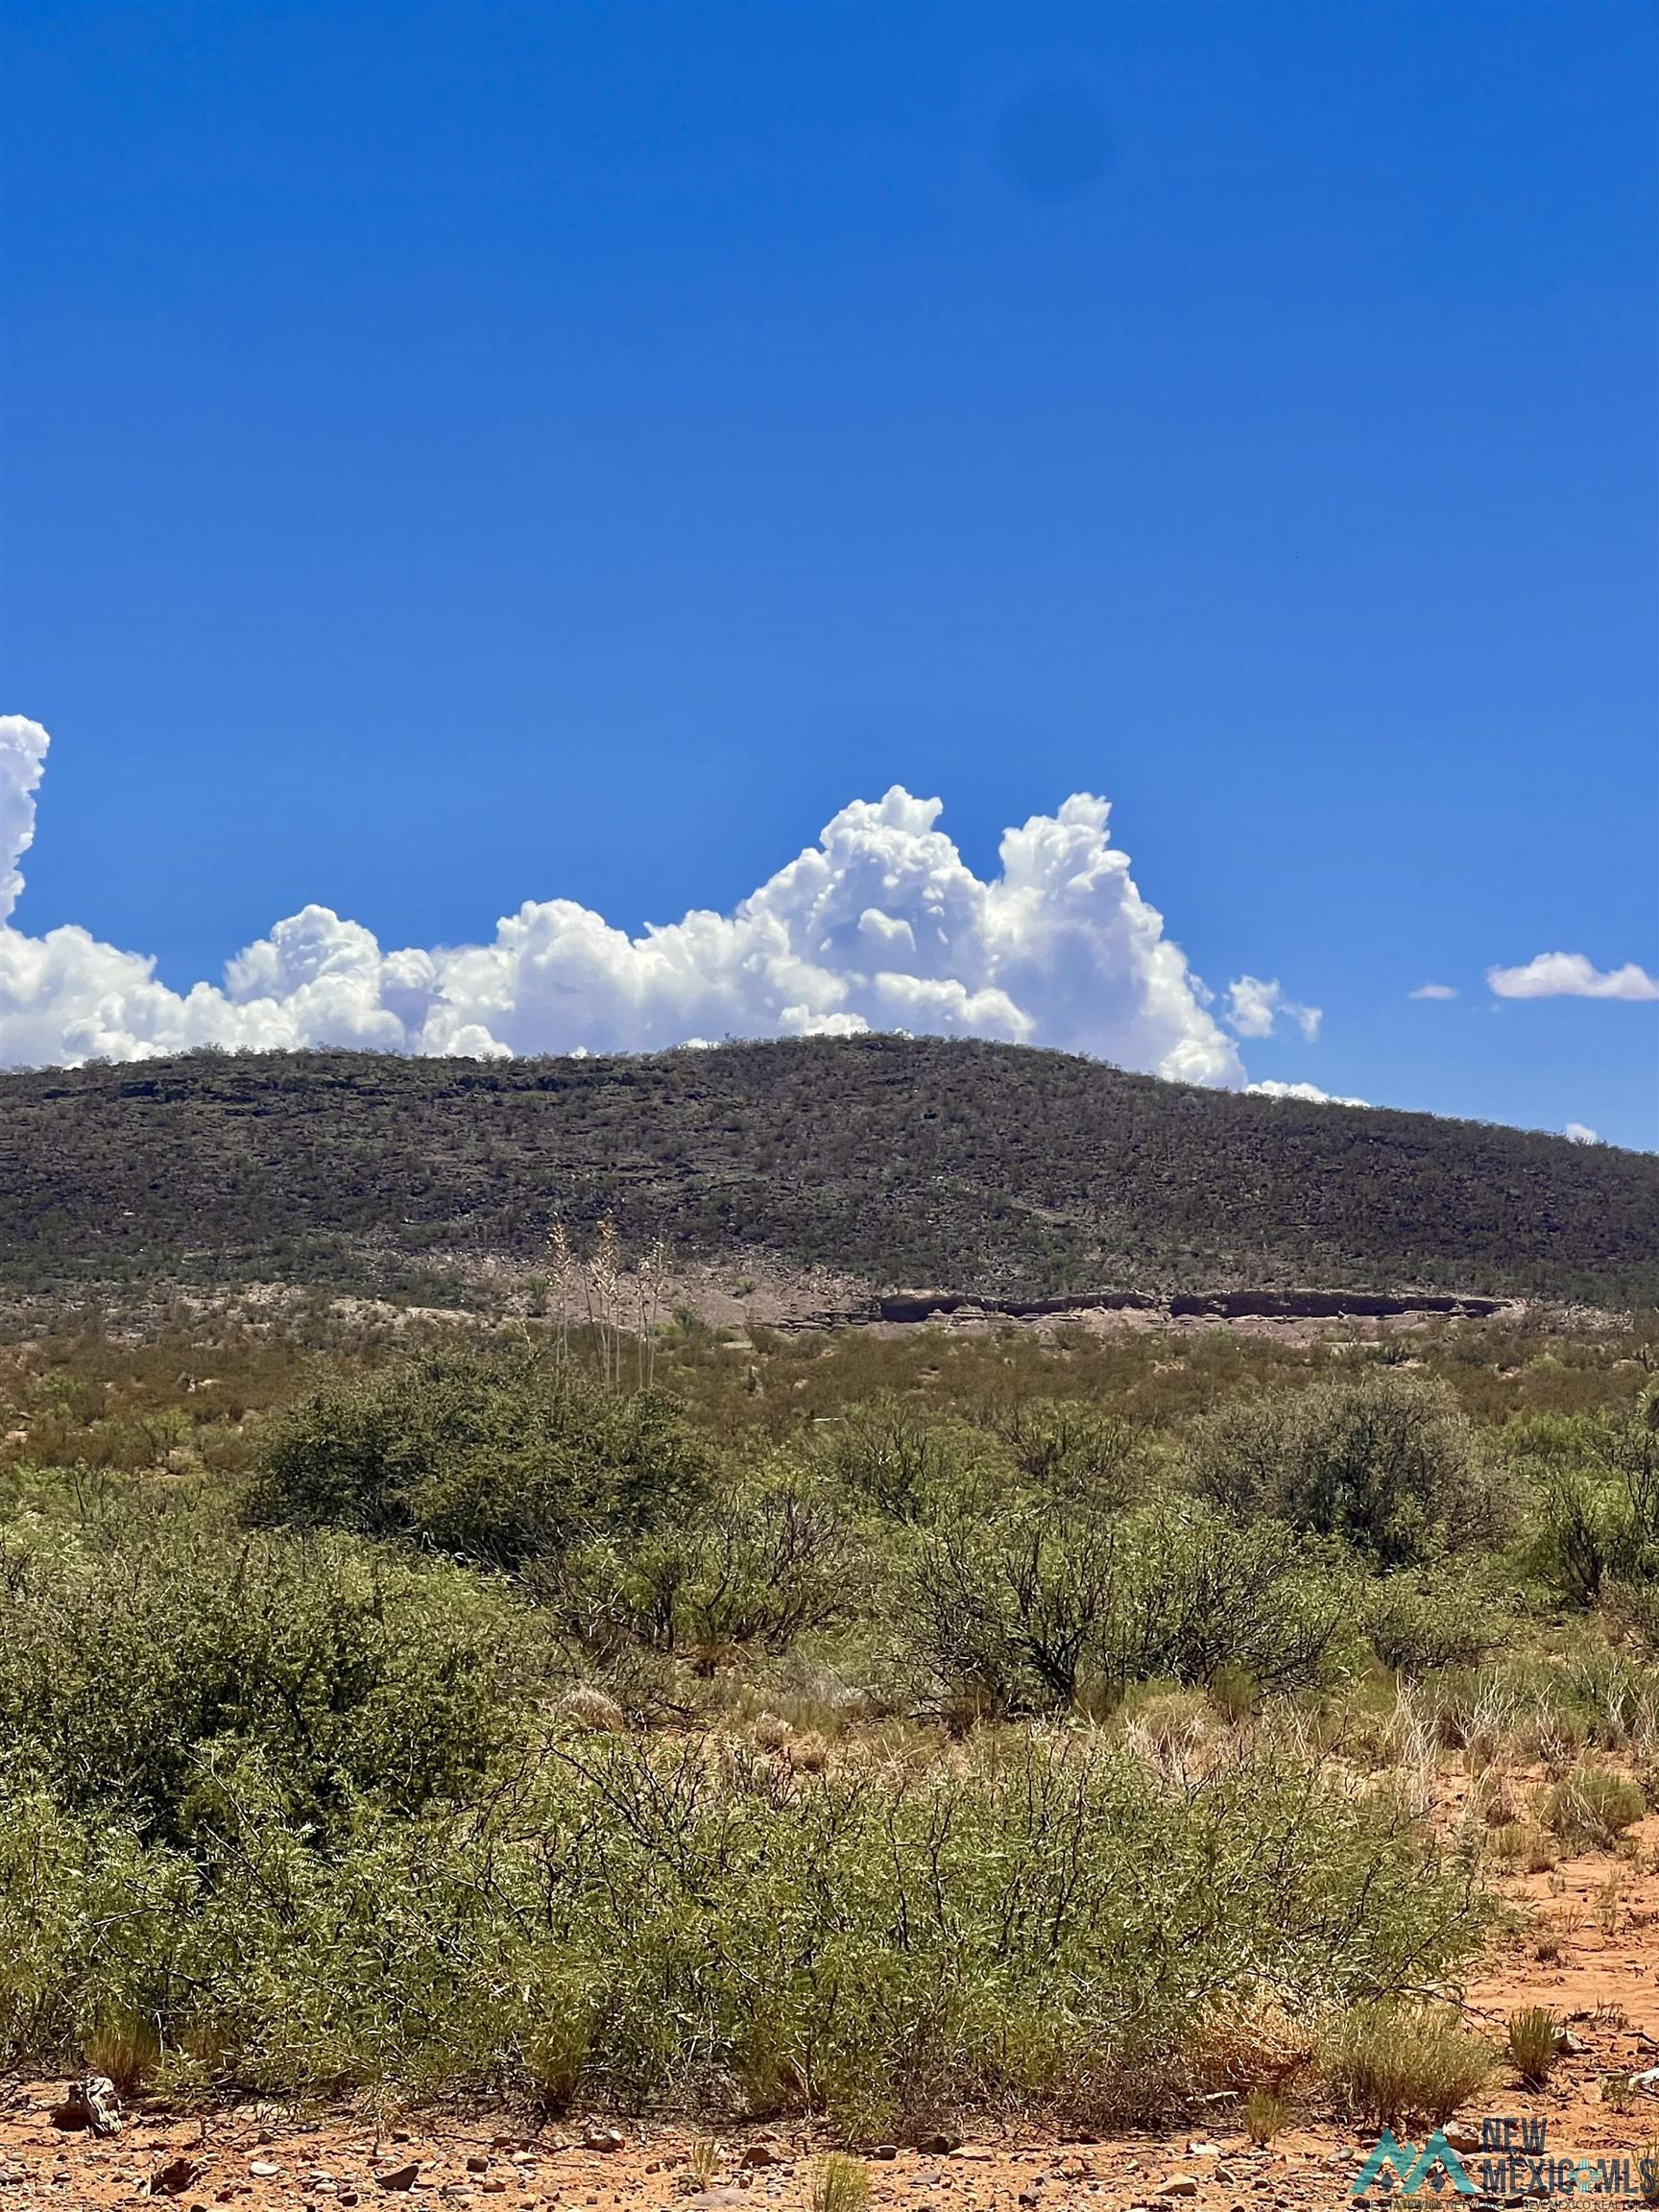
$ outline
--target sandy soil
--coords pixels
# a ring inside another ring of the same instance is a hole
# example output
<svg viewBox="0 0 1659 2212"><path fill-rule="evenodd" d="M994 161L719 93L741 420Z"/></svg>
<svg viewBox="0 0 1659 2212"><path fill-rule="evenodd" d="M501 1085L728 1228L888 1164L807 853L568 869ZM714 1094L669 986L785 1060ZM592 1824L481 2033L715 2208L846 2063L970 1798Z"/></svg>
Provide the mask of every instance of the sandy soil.
<svg viewBox="0 0 1659 2212"><path fill-rule="evenodd" d="M799 2129L722 2130L714 2181L705 2189L692 2177L693 2130L600 2117L521 2133L505 2115L412 2119L381 2134L349 2111L304 2119L259 2106L196 2115L141 2108L108 2140L60 2131L51 2121L61 2081L12 2080L0 2096L0 2207L50 2205L90 2211L150 2197L178 2206L279 2212L407 2201L508 2212L621 2212L621 2208L806 2212L815 2155L829 2144ZM1504 2069L1461 2121L1545 2119L1551 2156L1637 2157L1659 2137L1659 2098L1603 2089L1659 2062L1659 1816L1636 1831L1640 1860L1592 1855L1503 1885L1524 1916L1497 1941L1467 1994L1472 2013L1497 2028L1522 2005L1548 2004L1569 2027L1575 2047L1543 2091L1527 2091ZM1263 2152L1249 2147L1224 2104L1201 2128L1102 2141L1058 2141L1038 2131L868 2156L876 2212L1045 2212L1078 2204L1108 2211L1190 2200L1203 2212L1346 2203L1366 2143L1336 2123L1296 2127Z"/></svg>

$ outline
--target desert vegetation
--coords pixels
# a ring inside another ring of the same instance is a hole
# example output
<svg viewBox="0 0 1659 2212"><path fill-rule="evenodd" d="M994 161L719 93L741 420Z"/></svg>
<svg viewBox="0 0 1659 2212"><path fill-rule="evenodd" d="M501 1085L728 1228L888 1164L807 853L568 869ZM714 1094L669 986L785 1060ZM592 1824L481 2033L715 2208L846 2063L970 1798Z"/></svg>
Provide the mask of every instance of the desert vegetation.
<svg viewBox="0 0 1659 2212"><path fill-rule="evenodd" d="M1659 1160L1499 1126L1183 1087L1054 1052L978 1043L873 1036L745 1045L627 1058L449 1062L368 1053L192 1054L174 1060L0 1074L0 1287L39 1291L96 1284L309 1284L489 1309L479 1262L537 1268L550 1214L589 1238L606 1215L639 1251L661 1232L683 1254L822 1269L864 1282L1029 1297L1115 1286L1157 1291L1302 1285L1484 1292L1612 1304L1659 1300Z"/></svg>
<svg viewBox="0 0 1659 2212"><path fill-rule="evenodd" d="M1173 2114L1225 2091L1263 2141L1310 2099L1369 2120L1444 2116L1502 2064L1548 2071L1550 2030L1460 2018L1461 1979L1493 1926L1504 1869L1619 1841L1644 1814L1659 1750L1652 1322L1576 1330L1448 1323L1405 1337L1265 1344L1219 1328L1174 1336L739 1334L682 1314L655 1326L650 1360L617 1358L616 1328L528 1318L425 1326L314 1298L194 1308L158 1332L60 1327L0 1351L0 2038L13 2065L85 2064L179 2094L331 2094L825 2117L852 2142L973 2111L1040 2110L1095 2127Z"/></svg>

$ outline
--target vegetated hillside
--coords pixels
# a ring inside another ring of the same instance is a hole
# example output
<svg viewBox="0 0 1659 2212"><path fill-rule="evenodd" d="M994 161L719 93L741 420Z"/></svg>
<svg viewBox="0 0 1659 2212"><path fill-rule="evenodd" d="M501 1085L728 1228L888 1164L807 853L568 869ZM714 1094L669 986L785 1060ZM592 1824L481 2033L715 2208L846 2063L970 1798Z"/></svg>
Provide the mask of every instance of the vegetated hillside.
<svg viewBox="0 0 1659 2212"><path fill-rule="evenodd" d="M555 1210L579 1233L609 1212L633 1243L661 1234L685 1254L760 1252L869 1279L1030 1297L1108 1286L1158 1290L1270 1286L1458 1288L1627 1304L1659 1303L1659 1158L1424 1115L1310 1105L1172 1085L1071 1056L1001 1046L874 1037L744 1045L636 1058L438 1062L345 1051L220 1056L0 1075L0 1275L14 1287L157 1279L207 1283L267 1278L410 1292L445 1280L454 1255L503 1254L533 1267Z"/></svg>

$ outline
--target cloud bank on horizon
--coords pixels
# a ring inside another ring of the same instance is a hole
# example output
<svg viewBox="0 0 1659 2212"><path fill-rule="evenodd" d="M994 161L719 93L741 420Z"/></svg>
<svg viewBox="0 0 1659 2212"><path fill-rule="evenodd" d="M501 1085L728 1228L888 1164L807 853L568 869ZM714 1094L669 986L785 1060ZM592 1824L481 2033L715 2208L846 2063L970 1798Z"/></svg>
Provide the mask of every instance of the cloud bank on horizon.
<svg viewBox="0 0 1659 2212"><path fill-rule="evenodd" d="M1237 1043L1272 1037L1282 1022L1314 1042L1322 1011L1290 998L1277 979L1242 974L1226 986L1223 1012L1132 879L1129 857L1110 844L1108 801L1083 792L1002 835L998 876L977 878L937 824L943 805L894 785L879 801L854 801L831 818L820 837L727 915L701 909L633 938L571 900L526 901L485 945L384 950L368 927L310 903L228 961L223 980L178 993L156 978L154 958L102 942L75 924L32 936L12 926L51 738L36 720L0 714L0 1066L75 1065L92 1058L133 1060L203 1046L265 1050L331 1045L465 1056L656 1050L734 1037L849 1035L876 1031L977 1037L1075 1051L1172 1079L1289 1099L1356 1106L1307 1082L1249 1081ZM1584 954L1554 951L1485 974L1494 997L1659 1000L1659 980L1634 963L1599 972ZM1455 999L1452 985L1422 984L1413 999ZM1572 1122L1568 1135L1595 1142L1594 1132Z"/></svg>
<svg viewBox="0 0 1659 2212"><path fill-rule="evenodd" d="M895 786L879 801L854 801L832 818L820 837L727 915L696 910L634 939L571 900L526 902L481 946L384 950L370 929L313 903L229 960L222 980L177 993L156 978L153 958L101 942L72 924L34 937L12 926L50 740L38 722L0 716L0 1065L137 1059L206 1045L244 1049L340 1045L465 1056L650 1050L735 1037L845 1035L876 1030L977 1037L1070 1049L1194 1084L1241 1087L1247 1078L1234 1037L1266 1038L1282 1017L1312 1039L1320 1012L1288 999L1276 979L1237 978L1223 1019L1109 839L1107 801L1081 793L1002 835L999 874L981 881L936 825L943 805Z"/></svg>

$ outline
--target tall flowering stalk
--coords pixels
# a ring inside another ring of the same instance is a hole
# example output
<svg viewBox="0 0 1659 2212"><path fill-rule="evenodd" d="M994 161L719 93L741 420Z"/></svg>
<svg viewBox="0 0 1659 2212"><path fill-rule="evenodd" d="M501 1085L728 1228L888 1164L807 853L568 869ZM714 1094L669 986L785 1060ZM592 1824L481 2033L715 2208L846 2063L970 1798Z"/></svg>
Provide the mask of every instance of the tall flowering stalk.
<svg viewBox="0 0 1659 2212"><path fill-rule="evenodd" d="M550 1278L558 1310L557 1345L561 1357L568 1357L570 1320L579 1285L588 1326L597 1342L601 1371L608 1385L621 1388L626 1336L636 1337L636 1384L643 1389L654 1384L657 1329L668 1273L668 1249L662 1238L655 1238L632 1269L632 1283L624 1283L627 1260L613 1218L601 1218L593 1250L585 1263L578 1259L562 1217L554 1216L546 1235Z"/></svg>
<svg viewBox="0 0 1659 2212"><path fill-rule="evenodd" d="M576 1274L576 1262L563 1220L556 1215L547 1233L548 1261L558 1320L557 1349L562 1359L567 1358L570 1296Z"/></svg>
<svg viewBox="0 0 1659 2212"><path fill-rule="evenodd" d="M637 1340L638 1387L645 1388L654 1384L656 1351L656 1329L667 1269L667 1247L659 1236L642 1256L637 1267Z"/></svg>
<svg viewBox="0 0 1659 2212"><path fill-rule="evenodd" d="M621 1259L620 1244L613 1221L607 1215L600 1220L596 1244L589 1268L589 1311L598 1328L602 1369L607 1382L616 1387L620 1382L621 1341L618 1297Z"/></svg>

